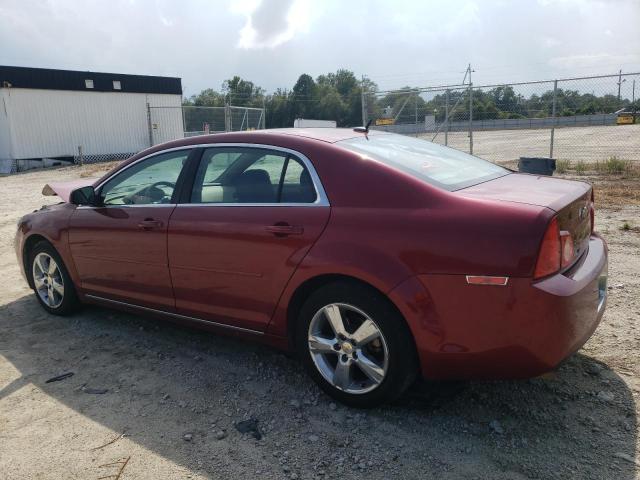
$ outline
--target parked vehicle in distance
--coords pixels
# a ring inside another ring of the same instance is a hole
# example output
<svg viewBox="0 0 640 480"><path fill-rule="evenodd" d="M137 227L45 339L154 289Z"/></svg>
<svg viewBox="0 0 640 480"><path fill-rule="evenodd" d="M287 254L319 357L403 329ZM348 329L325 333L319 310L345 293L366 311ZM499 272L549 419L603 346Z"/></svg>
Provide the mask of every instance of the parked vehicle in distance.
<svg viewBox="0 0 640 480"><path fill-rule="evenodd" d="M607 289L607 246L594 229L593 191L587 183L517 173L469 155L419 139L382 132L345 129L286 129L222 134L182 139L144 150L96 181L46 185L44 193L60 195L63 202L24 216L19 222L15 245L19 263L41 306L52 314L67 315L84 302L148 313L207 329L232 332L297 352L310 375L326 393L347 404L366 408L397 398L417 376L433 379L518 378L534 376L550 370L582 346L594 331L604 313Z"/></svg>

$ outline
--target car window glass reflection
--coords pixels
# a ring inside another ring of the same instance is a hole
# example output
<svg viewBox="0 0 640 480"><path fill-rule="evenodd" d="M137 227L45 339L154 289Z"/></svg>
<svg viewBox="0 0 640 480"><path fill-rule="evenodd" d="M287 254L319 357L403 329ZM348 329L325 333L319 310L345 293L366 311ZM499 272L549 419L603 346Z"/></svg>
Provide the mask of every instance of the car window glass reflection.
<svg viewBox="0 0 640 480"><path fill-rule="evenodd" d="M261 149L237 148L217 148L205 150L194 183L191 198L191 203L276 203L280 202L295 203L310 203L316 200L316 192L308 170L296 159L284 153Z"/></svg>
<svg viewBox="0 0 640 480"><path fill-rule="evenodd" d="M104 185L100 192L104 205L137 205L170 203L177 180L190 151L184 151L172 152L149 158L138 163L118 174Z"/></svg>

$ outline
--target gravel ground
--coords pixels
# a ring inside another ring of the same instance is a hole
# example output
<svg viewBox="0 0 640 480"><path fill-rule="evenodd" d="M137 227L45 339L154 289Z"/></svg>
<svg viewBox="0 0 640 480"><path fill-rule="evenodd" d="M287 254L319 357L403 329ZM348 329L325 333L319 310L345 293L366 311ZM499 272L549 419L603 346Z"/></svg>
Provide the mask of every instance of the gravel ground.
<svg viewBox="0 0 640 480"><path fill-rule="evenodd" d="M640 207L623 207L597 211L597 222L610 244L610 299L603 323L585 347L553 373L529 381L505 382L419 383L396 404L363 412L335 404L306 377L298 363L267 347L179 327L165 322L93 307L64 320L45 314L20 276L11 244L18 216L54 199L39 196L43 183L95 173L96 167L75 167L0 178L0 420L0 476L4 479L96 479L121 473L120 479L199 478L388 478L547 479L551 478L628 479L638 478L637 419L640 397ZM45 380L67 371L75 375L51 384ZM631 229L620 230L626 220Z"/></svg>
<svg viewBox="0 0 640 480"><path fill-rule="evenodd" d="M613 155L625 160L640 161L640 124L635 125L575 127L556 128L554 136L554 158L562 160L593 162L606 160ZM544 157L549 156L550 140L550 129L518 129L512 130L478 131L473 132L474 146L474 154L494 162L499 162L515 160L521 156ZM449 146L465 151L469 148L468 132L451 132L449 136ZM442 131L435 141L444 144L444 133ZM434 134L428 134L426 138L431 139Z"/></svg>

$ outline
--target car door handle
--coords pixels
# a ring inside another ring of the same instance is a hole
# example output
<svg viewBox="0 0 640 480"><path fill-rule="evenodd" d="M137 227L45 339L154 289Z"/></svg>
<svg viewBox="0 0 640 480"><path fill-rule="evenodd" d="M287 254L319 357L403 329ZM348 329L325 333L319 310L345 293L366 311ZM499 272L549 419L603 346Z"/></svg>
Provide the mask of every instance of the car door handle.
<svg viewBox="0 0 640 480"><path fill-rule="evenodd" d="M162 227L163 223L160 221L149 218L148 218L138 223L138 227L145 230L149 230L154 228L158 228Z"/></svg>
<svg viewBox="0 0 640 480"><path fill-rule="evenodd" d="M290 235L299 235L303 234L304 230L302 226L291 225L285 224L275 224L277 225L266 226L265 229L268 232L272 233L276 236L282 236L282 237Z"/></svg>

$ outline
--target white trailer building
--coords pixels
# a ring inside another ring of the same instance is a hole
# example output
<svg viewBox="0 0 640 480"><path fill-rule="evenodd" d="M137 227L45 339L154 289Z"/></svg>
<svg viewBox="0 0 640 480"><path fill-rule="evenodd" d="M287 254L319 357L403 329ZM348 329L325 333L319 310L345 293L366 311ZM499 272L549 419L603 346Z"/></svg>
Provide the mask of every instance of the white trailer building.
<svg viewBox="0 0 640 480"><path fill-rule="evenodd" d="M47 164L53 161L77 161L80 155L87 162L127 157L147 147L183 136L182 91L180 78L0 66L0 174ZM154 111L163 110L162 117L157 119ZM155 110L154 107L172 107Z"/></svg>

